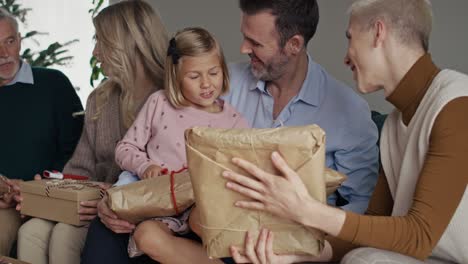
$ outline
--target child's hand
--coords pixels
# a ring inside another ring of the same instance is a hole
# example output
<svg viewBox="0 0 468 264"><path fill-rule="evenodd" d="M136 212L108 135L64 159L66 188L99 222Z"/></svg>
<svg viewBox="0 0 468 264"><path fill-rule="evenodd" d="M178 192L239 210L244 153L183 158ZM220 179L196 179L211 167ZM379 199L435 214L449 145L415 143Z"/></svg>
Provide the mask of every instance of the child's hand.
<svg viewBox="0 0 468 264"><path fill-rule="evenodd" d="M150 165L145 171L142 176L141 178L144 179L148 179L157 177L164 174L162 172L163 170L164 169L156 165Z"/></svg>

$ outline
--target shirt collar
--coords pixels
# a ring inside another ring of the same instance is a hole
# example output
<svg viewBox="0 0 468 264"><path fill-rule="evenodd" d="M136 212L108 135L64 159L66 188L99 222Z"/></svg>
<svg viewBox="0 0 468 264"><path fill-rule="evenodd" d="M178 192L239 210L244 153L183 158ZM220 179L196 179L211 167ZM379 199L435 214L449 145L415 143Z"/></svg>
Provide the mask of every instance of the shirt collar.
<svg viewBox="0 0 468 264"><path fill-rule="evenodd" d="M34 84L34 82L32 70L31 66L26 62L25 61L21 61L21 65L14 79L9 83L6 85L12 85L16 83Z"/></svg>
<svg viewBox="0 0 468 264"><path fill-rule="evenodd" d="M318 106L320 101L319 94L319 75L317 74L319 70L317 65L311 58L309 54L307 54L308 60L308 67L306 77L303 83L299 93L294 100L297 101L302 101L313 106ZM266 85L265 81L258 80L256 86L249 88L252 90L257 89L264 93L269 93L266 89ZM313 88L306 88L309 86Z"/></svg>
<svg viewBox="0 0 468 264"><path fill-rule="evenodd" d="M408 109L414 104L419 104L418 99L423 92L429 87L433 79L440 70L432 61L430 53L427 53L420 58L419 58L406 74L392 93L387 97L387 101L393 104L399 111L404 113Z"/></svg>

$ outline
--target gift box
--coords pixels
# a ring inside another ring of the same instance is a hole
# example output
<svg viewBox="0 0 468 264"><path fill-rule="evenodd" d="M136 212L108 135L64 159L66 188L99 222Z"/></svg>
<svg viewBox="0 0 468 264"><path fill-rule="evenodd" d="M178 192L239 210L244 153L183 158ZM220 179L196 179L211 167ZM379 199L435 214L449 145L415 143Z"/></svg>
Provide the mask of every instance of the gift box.
<svg viewBox="0 0 468 264"><path fill-rule="evenodd" d="M0 264L30 264L30 263L25 262L14 259L8 257L2 256L0 256Z"/></svg>
<svg viewBox="0 0 468 264"><path fill-rule="evenodd" d="M10 192L10 186L6 183L7 179L5 176L1 175L0 176L0 197L1 197L5 194Z"/></svg>
<svg viewBox="0 0 468 264"><path fill-rule="evenodd" d="M85 225L89 221L80 221L78 212L81 201L97 200L101 199L103 192L100 187L100 182L73 180L68 179L62 180L49 180L43 179L24 182L20 183L21 194L23 199L21 207L21 214L79 226Z"/></svg>
<svg viewBox="0 0 468 264"><path fill-rule="evenodd" d="M323 130L315 125L300 127L283 127L271 129L219 129L195 127L185 132L189 173L191 177L197 207L200 213L200 223L203 243L210 257L217 258L230 256L229 245L243 246L247 230L253 231L255 241L263 227L273 231L275 235L275 239L273 247L275 254L303 254L318 255L323 247L323 233L317 230L305 227L291 221L279 218L264 212L242 209L234 206L235 201L244 200L248 198L225 188L226 181L221 175L224 170L231 170L246 175L247 173L236 166L231 161L233 157L239 157L249 161L266 171L275 175L280 174L271 162L271 152L276 151L281 153L291 168L299 174L309 191L310 195L322 203L326 203L326 188L324 171L325 163L325 134Z"/></svg>
<svg viewBox="0 0 468 264"><path fill-rule="evenodd" d="M174 216L184 211L194 204L194 196L189 174L187 170L180 172L172 172L166 175L162 175L154 178L147 179L121 186L111 188L107 190L109 208L113 210L121 219L134 223L138 223L149 218L161 216Z"/></svg>

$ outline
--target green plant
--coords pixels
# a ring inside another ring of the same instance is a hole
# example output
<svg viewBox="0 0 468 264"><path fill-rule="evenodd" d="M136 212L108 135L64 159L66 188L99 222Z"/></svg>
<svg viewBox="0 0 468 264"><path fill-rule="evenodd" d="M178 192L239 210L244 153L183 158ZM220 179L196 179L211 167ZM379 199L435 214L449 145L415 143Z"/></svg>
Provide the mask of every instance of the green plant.
<svg viewBox="0 0 468 264"><path fill-rule="evenodd" d="M103 77L103 73L101 68L99 65L96 57L92 56L89 63L90 63L91 69L92 69L90 79L90 84L93 88L94 86L94 82L96 81L101 77ZM100 10L101 9L104 2L104 0L92 0L93 8L88 10L89 14L90 13L92 18L94 18Z"/></svg>
<svg viewBox="0 0 468 264"><path fill-rule="evenodd" d="M78 41L77 39L72 40L64 43L54 42L47 47L46 49L37 51L33 50L30 48L25 49L21 55L21 57L27 61L30 65L35 66L47 67L53 65L60 65L62 66L68 64L73 58L73 56L69 55L67 47ZM29 8L25 8L14 0L0 0L0 6L16 17L19 22L26 26L26 20L27 14L33 9ZM27 32L22 35L22 41L26 40L30 40L38 45L39 43L35 37L42 35L47 35L47 33L32 30Z"/></svg>

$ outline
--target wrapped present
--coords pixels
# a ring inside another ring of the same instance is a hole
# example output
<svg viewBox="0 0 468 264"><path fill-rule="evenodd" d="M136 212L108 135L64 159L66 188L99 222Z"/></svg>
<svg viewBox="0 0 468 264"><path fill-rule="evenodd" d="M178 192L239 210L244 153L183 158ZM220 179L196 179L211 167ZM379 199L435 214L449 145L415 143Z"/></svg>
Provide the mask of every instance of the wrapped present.
<svg viewBox="0 0 468 264"><path fill-rule="evenodd" d="M22 182L20 184L21 195L23 199L21 209L21 214L79 226L87 224L87 221L80 221L78 212L81 201L97 200L101 199L103 192L100 187L100 182L84 181L67 179L63 180L56 180L44 179Z"/></svg>
<svg viewBox="0 0 468 264"><path fill-rule="evenodd" d="M29 263L17 260L18 259L15 259L3 256L0 256L0 264L29 264Z"/></svg>
<svg viewBox="0 0 468 264"><path fill-rule="evenodd" d="M341 185L347 178L347 176L335 170L326 167L324 172L325 174L326 190L327 196L333 194Z"/></svg>
<svg viewBox="0 0 468 264"><path fill-rule="evenodd" d="M226 181L220 174L227 169L246 175L247 174L231 162L233 157L239 157L249 161L266 171L275 175L280 174L271 162L271 152L276 151L281 153L291 168L299 174L309 191L310 195L322 203L326 203L326 188L324 172L325 162L325 134L323 130L315 125L300 127L285 127L270 129L217 129L196 127L185 131L188 163L191 178L197 207L200 213L200 223L203 243L210 257L217 258L230 256L229 245L243 246L245 235L248 230L253 231L256 240L262 227L269 229L275 233L274 252L278 254L286 254L291 253L317 255L323 247L323 233L315 229L307 228L289 220L282 219L264 212L241 209L233 205L235 201L248 199L235 192L227 190L225 186Z"/></svg>
<svg viewBox="0 0 468 264"><path fill-rule="evenodd" d="M166 175L159 176L154 178L147 179L121 186L111 188L107 190L109 207L122 219L126 220L132 223L137 223L149 218L161 216L171 216L176 215L184 211L194 204L194 196L189 174L186 169L178 172L172 172Z"/></svg>
<svg viewBox="0 0 468 264"><path fill-rule="evenodd" d="M5 194L10 192L10 186L6 183L7 179L6 177L0 174L0 197L1 197Z"/></svg>

